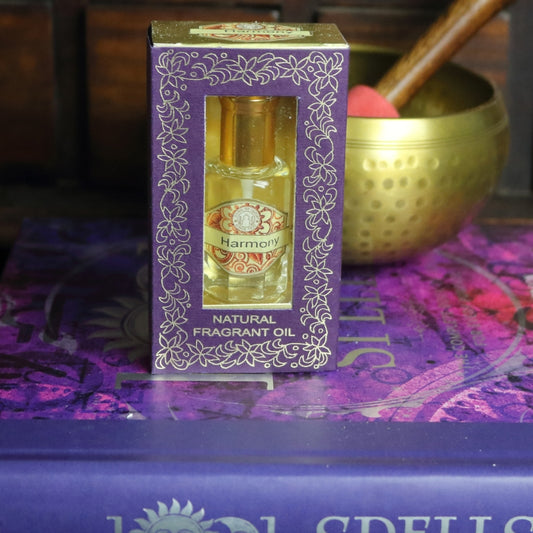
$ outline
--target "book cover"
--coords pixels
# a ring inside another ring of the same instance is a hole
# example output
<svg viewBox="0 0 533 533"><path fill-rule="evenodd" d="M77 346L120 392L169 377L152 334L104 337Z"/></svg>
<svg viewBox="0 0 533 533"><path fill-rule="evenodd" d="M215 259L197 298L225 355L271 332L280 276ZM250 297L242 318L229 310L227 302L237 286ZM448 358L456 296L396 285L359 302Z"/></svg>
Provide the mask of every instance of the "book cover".
<svg viewBox="0 0 533 533"><path fill-rule="evenodd" d="M367 421L530 422L533 418L533 347L533 226L473 225L445 245L408 262L383 266L346 268L343 274L337 370L332 372L280 374L193 374L162 376L150 375L148 319L148 247L145 224L128 221L75 222L71 220L37 221L28 220L3 273L0 322L1 332L0 419L149 419L194 420L223 419ZM246 355L246 342L239 333L244 329L273 327L266 324L233 324L230 312L225 323L204 325L219 330ZM191 357L201 364L207 356L191 342L187 347ZM315 305L320 305L321 294L317 291ZM166 268L174 268L170 257Z"/></svg>
<svg viewBox="0 0 533 533"><path fill-rule="evenodd" d="M472 226L444 246L404 264L345 269L343 280L341 334L338 340L338 370L316 374L154 376L149 373L147 318L147 244L144 224L124 221L89 222L53 220L26 222L2 276L0 386L0 532L161 533L173 532L220 533L522 533L533 530L533 426L531 422L531 279L533 226Z"/></svg>

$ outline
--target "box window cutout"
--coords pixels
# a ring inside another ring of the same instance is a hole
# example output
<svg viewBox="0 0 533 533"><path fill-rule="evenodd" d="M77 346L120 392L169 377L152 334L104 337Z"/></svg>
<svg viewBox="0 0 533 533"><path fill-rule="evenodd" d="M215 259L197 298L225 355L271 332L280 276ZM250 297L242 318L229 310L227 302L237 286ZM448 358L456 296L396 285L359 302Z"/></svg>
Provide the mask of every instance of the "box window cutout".
<svg viewBox="0 0 533 533"><path fill-rule="evenodd" d="M268 309L291 307L293 291L295 179L296 115L297 106L296 97L260 96L210 96L206 97L206 120L204 210L203 307Z"/></svg>

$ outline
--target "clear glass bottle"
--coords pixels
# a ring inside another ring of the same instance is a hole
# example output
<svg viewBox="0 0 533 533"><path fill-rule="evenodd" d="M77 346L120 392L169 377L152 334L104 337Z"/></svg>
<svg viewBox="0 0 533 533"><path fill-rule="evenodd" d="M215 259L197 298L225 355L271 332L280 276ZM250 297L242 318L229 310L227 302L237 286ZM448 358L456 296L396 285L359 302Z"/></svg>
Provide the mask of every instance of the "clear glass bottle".
<svg viewBox="0 0 533 533"><path fill-rule="evenodd" d="M293 244L292 235L294 200L294 177L288 165L275 155L275 130L277 98L261 96L220 96L221 118L220 157L206 163L205 177L204 236L204 305L269 307L273 304L290 305L292 295Z"/></svg>

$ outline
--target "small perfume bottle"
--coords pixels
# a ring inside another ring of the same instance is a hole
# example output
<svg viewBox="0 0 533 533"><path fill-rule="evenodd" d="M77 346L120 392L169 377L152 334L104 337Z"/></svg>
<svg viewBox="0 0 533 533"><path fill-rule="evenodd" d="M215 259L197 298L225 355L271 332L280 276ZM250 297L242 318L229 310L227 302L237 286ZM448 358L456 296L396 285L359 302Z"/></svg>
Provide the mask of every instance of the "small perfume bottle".
<svg viewBox="0 0 533 533"><path fill-rule="evenodd" d="M292 297L292 275L293 255L292 232L294 201L294 176L287 164L275 155L275 135L276 109L279 98L266 96L220 96L221 114L220 155L216 160L207 162L205 173L204 248L204 304L259 307L263 305L282 304L289 305Z"/></svg>

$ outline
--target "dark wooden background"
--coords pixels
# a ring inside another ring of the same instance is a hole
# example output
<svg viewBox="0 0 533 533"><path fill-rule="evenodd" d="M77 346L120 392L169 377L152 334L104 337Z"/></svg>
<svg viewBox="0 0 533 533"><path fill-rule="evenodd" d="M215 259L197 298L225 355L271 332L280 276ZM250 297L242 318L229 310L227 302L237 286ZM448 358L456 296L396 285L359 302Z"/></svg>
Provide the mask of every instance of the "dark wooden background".
<svg viewBox="0 0 533 533"><path fill-rule="evenodd" d="M151 19L308 21L336 23L349 41L369 43L406 49L448 5L448 0L244 0L237 1L112 0L0 0L0 246L8 247L15 237L23 216L141 216L147 211L148 193L146 99L146 31ZM512 198L514 209L531 209L532 183L533 61L533 1L517 0L514 5L490 22L456 57L456 61L492 78L501 86L507 100L512 126L512 151L495 206L508 204L507 199Z"/></svg>

